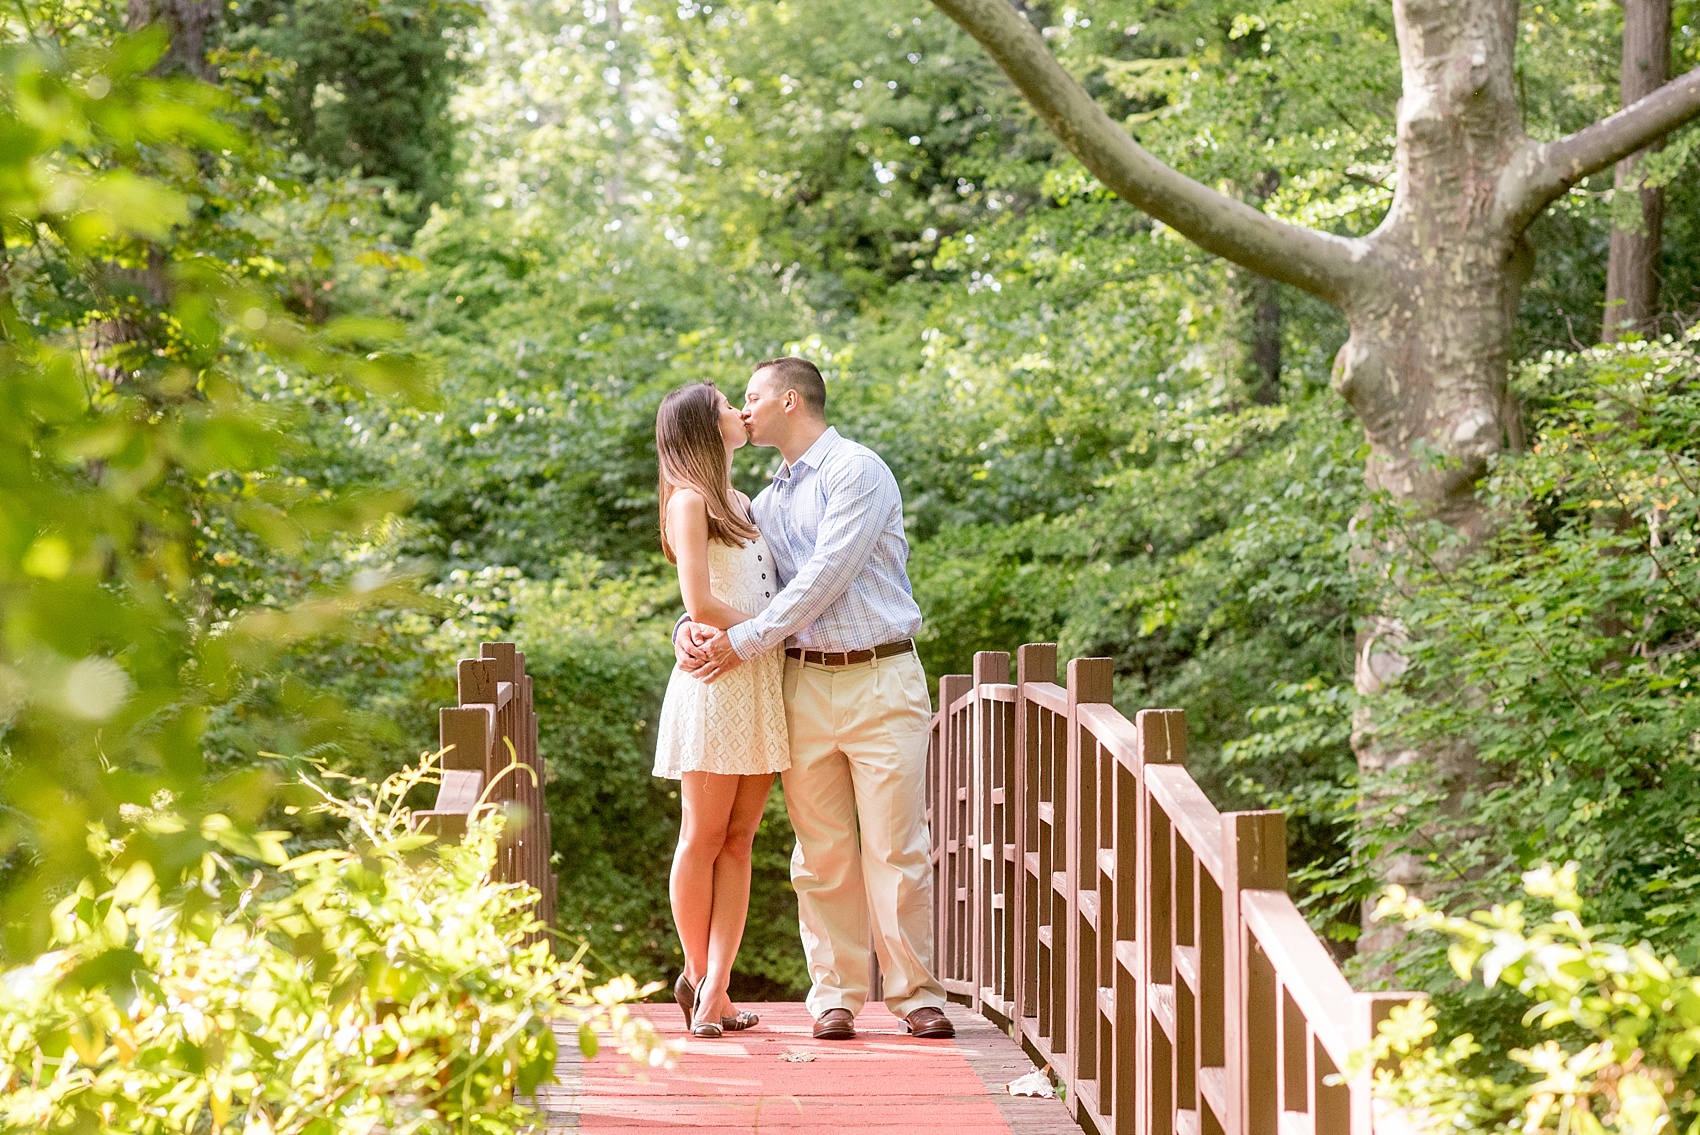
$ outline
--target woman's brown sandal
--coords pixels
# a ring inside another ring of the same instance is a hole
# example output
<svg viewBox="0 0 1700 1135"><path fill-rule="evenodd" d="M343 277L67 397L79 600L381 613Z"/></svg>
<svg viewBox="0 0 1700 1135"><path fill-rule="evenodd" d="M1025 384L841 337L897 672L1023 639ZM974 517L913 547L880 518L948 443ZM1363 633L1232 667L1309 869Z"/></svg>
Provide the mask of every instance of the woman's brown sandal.
<svg viewBox="0 0 1700 1135"><path fill-rule="evenodd" d="M681 972L674 986L675 999L684 1016L687 1030L691 1029L692 1021L692 1016L696 993L696 988L689 982L685 973Z"/></svg>

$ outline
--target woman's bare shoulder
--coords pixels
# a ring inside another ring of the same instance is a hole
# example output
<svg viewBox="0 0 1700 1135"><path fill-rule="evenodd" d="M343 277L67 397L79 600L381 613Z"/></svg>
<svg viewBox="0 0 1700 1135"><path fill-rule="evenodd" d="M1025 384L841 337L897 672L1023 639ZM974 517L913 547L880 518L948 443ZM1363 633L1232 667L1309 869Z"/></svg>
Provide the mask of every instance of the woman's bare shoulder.
<svg viewBox="0 0 1700 1135"><path fill-rule="evenodd" d="M673 491L668 500L668 510L670 514L686 515L699 512L706 514L706 503L702 495L698 490L688 487L681 487Z"/></svg>

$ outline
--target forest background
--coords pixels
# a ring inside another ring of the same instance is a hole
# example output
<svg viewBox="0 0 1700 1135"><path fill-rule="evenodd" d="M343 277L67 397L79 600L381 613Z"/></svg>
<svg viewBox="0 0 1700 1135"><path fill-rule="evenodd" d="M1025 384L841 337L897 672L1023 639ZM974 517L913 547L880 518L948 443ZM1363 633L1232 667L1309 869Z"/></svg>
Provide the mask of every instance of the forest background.
<svg viewBox="0 0 1700 1135"><path fill-rule="evenodd" d="M23 4L4 18L14 39L92 51L153 15L180 31L160 66L224 133L196 136L202 158L167 163L187 203L122 263L124 305L160 307L159 264L215 263L278 317L350 354L341 372L291 339L224 351L230 395L288 435L271 453L233 465L215 443L185 463L168 503L184 536L161 596L193 638L322 598L338 617L293 622L276 647L204 696L196 740L215 779L310 760L369 775L434 747L434 706L452 701L452 663L482 639L515 638L536 680L566 937L588 940L603 970L658 977L678 966L664 885L677 824L677 794L648 774L678 592L656 544L652 413L666 390L707 378L735 398L757 359L800 352L823 365L838 428L882 453L903 486L928 674L967 672L972 652L1039 640L1116 660L1118 705L1186 709L1194 771L1220 806L1286 809L1297 888L1316 926L1348 956L1381 858L1418 854L1462 902L1502 900L1537 862L1579 862L1591 918L1696 961L1700 935L1700 716L1692 690L1700 641L1700 363L1689 325L1700 304L1700 189L1692 176L1695 129L1674 134L1650 174L1665 190L1660 339L1598 348L1610 230L1639 220L1608 174L1582 183L1537 223L1513 369L1524 437L1488 474L1496 535L1470 551L1363 489L1364 433L1329 382L1345 323L1317 301L1223 264L1114 198L1061 149L971 39L918 1L685 3L239 1L224 7L175 1L150 6ZM1340 233L1369 232L1390 203L1397 62L1389 8L1337 0L1026 5L1051 47L1145 146L1191 175L1283 217ZM1461 796L1416 781L1364 794L1350 745L1356 624L1391 592L1409 631L1410 670L1378 699L1409 737L1469 737L1487 774ZM1523 6L1517 76L1527 131L1552 138L1615 109L1622 11L1610 0ZM114 332L111 291L80 287L81 255L7 220L12 313L45 339L178 358L184 335L169 319ZM743 997L796 995L805 983L786 871L791 839L777 791L758 842L752 920L733 991ZM16 912L52 840L15 805L6 880ZM1405 950L1390 981L1457 993L1439 946ZM1403 526L1410 553L1390 578L1353 552L1385 526ZM1673 71L1700 63L1700 5L1676 4ZM54 544L19 542L20 577L55 578ZM413 369L359 373L379 342L411 351ZM753 492L775 455L744 450L734 473ZM9 800L41 788L12 763Z"/></svg>

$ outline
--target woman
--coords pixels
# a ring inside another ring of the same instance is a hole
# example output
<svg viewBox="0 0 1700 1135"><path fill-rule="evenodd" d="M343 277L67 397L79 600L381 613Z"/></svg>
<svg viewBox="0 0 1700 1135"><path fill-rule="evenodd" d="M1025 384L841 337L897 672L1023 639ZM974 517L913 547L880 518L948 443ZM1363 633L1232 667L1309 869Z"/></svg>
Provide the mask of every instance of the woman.
<svg viewBox="0 0 1700 1135"><path fill-rule="evenodd" d="M783 705L783 655L775 649L746 661L710 684L673 669L659 720L655 775L681 781L682 825L670 880L672 907L686 962L674 992L693 1036L712 1037L757 1024L756 1014L735 1010L726 991L745 925L750 889L752 844L775 773L789 767L789 745ZM660 521L663 552L677 566L682 595L692 621L726 629L762 611L777 589L768 549L750 516L749 500L731 486L730 471L734 452L749 440L741 415L711 383L695 383L667 395L660 408L655 429L660 468Z"/></svg>

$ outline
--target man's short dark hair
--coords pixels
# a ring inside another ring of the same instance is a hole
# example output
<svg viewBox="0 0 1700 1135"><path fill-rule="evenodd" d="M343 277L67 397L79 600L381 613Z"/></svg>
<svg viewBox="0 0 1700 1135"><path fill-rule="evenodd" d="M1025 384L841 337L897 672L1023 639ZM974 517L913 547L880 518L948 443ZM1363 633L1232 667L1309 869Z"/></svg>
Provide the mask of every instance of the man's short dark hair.
<svg viewBox="0 0 1700 1135"><path fill-rule="evenodd" d="M817 367L807 359L793 356L786 356L759 362L753 372L772 371L771 379L779 390L795 390L816 416L824 419L827 399L825 383Z"/></svg>

